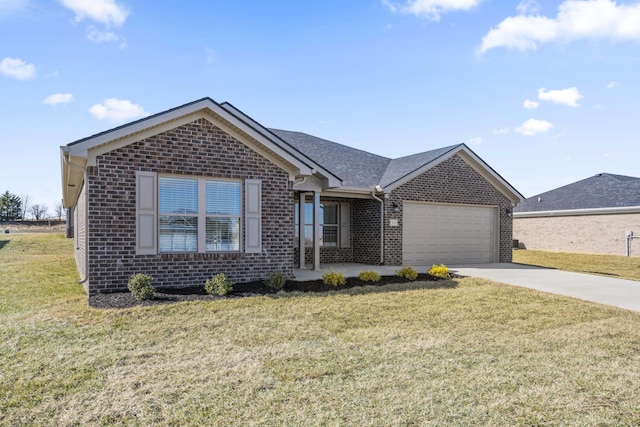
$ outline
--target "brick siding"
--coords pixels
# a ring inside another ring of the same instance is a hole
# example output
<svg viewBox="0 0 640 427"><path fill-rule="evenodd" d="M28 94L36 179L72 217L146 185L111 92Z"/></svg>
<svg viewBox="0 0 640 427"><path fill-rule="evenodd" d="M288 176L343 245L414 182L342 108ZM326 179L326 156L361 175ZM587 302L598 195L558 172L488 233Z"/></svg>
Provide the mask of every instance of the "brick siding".
<svg viewBox="0 0 640 427"><path fill-rule="evenodd" d="M514 238L527 249L581 253L625 255L626 249L625 231L633 231L636 235L640 234L640 214L616 214L608 215L563 216L529 218L514 218L513 233ZM631 244L631 256L640 256L640 240L634 239Z"/></svg>
<svg viewBox="0 0 640 427"><path fill-rule="evenodd" d="M241 282L264 278L271 272L280 271L290 277L293 273L293 203L283 202L293 200L287 173L205 119L200 119L164 133L128 145L97 157L97 166L88 168L86 189L89 206L87 221L88 245L88 259L90 278L87 290L91 293L126 290L128 278L134 273L146 273L153 277L153 286L174 287L200 286L215 273L225 273L232 281ZM136 171L150 171L183 176L262 180L262 253L204 253L137 255L135 247Z"/></svg>
<svg viewBox="0 0 640 427"><path fill-rule="evenodd" d="M384 245L385 249L384 264L391 265L400 265L402 261L402 252L403 200L442 203L450 203L499 206L499 222L500 226L499 245L499 262L512 262L512 218L507 215L506 208L512 209L510 200L488 182L460 157L456 155L430 169L423 174L402 185L393 191L385 202L385 232ZM398 220L398 227L390 227L388 221L393 218ZM398 205L399 211L394 213L393 207L394 203Z"/></svg>

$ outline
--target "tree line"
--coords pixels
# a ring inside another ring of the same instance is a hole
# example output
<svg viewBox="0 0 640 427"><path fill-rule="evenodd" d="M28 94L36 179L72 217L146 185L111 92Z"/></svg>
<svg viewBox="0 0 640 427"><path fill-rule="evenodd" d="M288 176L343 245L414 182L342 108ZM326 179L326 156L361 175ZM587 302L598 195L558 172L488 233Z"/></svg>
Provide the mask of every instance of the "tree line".
<svg viewBox="0 0 640 427"><path fill-rule="evenodd" d="M47 206L44 204L35 204L31 203L30 196L26 195L18 196L6 190L0 197L0 222L27 220L28 216L37 221L53 218L61 220L65 217L65 212L61 203L57 203L54 209L54 216L50 218Z"/></svg>

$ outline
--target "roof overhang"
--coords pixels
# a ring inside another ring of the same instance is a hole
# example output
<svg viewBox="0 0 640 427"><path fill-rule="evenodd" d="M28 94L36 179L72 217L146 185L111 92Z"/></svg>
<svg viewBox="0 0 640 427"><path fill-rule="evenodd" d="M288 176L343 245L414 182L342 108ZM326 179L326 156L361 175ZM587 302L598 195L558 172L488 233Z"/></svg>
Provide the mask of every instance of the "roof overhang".
<svg viewBox="0 0 640 427"><path fill-rule="evenodd" d="M428 171L432 168L456 155L460 157L485 179L506 197L515 205L526 198L520 193L486 163L464 144L460 144L444 154L416 169L410 173L383 188L384 192L390 192Z"/></svg>
<svg viewBox="0 0 640 427"><path fill-rule="evenodd" d="M84 168L95 165L98 156L133 143L156 135L202 118L213 123L224 131L288 172L291 180L301 176L310 176L317 173L319 169L326 173L321 167L308 159L293 151L279 139L262 130L260 125L254 122L249 123L244 115L237 114L231 109L224 108L210 98L205 98L89 137L71 143L61 148L63 204L66 208L74 206L80 191L84 177ZM342 185L340 179L331 174L327 174L327 187L336 187Z"/></svg>
<svg viewBox="0 0 640 427"><path fill-rule="evenodd" d="M513 212L513 218L527 218L548 217L571 216L605 215L622 214L636 214L640 213L640 206L630 206L628 207L593 208L581 209L555 210L549 211L519 212Z"/></svg>

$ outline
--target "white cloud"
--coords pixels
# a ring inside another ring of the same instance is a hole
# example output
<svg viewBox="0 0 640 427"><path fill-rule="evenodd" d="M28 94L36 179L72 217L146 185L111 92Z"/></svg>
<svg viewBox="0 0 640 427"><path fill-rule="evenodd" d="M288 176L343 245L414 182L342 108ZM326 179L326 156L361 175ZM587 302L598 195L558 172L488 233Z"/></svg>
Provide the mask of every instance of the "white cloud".
<svg viewBox="0 0 640 427"><path fill-rule="evenodd" d="M532 136L549 131L553 126L553 124L545 120L529 119L523 123L520 127L516 128L516 132L517 132L524 136Z"/></svg>
<svg viewBox="0 0 640 427"><path fill-rule="evenodd" d="M477 6L483 0L407 0L403 3L397 3L391 0L381 0L391 11L411 14L436 21L440 20L440 14L452 11L469 10Z"/></svg>
<svg viewBox="0 0 640 427"><path fill-rule="evenodd" d="M70 93L59 93L48 96L43 102L44 104L53 105L55 105L67 103L71 101L73 97L74 96Z"/></svg>
<svg viewBox="0 0 640 427"><path fill-rule="evenodd" d="M539 102L527 99L527 100L524 101L523 106L524 108L529 109L534 109L538 108L539 104Z"/></svg>
<svg viewBox="0 0 640 427"><path fill-rule="evenodd" d="M472 144L477 145L481 144L483 140L482 137L473 137L469 139L469 142Z"/></svg>
<svg viewBox="0 0 640 427"><path fill-rule="evenodd" d="M614 88L619 86L619 83L615 81L611 81L606 87L608 89Z"/></svg>
<svg viewBox="0 0 640 427"><path fill-rule="evenodd" d="M498 135L504 135L509 133L511 128L507 127L506 128L496 129L493 130L493 134Z"/></svg>
<svg viewBox="0 0 640 427"><path fill-rule="evenodd" d="M36 70L34 64L29 64L18 58L13 58L5 57L0 63L0 73L5 75L9 77L15 78L19 80L27 80L33 78L36 74Z"/></svg>
<svg viewBox="0 0 640 427"><path fill-rule="evenodd" d="M14 12L19 11L26 9L30 6L30 0L0 0L0 15Z"/></svg>
<svg viewBox="0 0 640 427"><path fill-rule="evenodd" d="M87 39L97 44L111 42L120 43L119 47L124 49L127 45L126 38L120 37L114 33L109 31L101 31L97 30L92 26L87 27Z"/></svg>
<svg viewBox="0 0 640 427"><path fill-rule="evenodd" d="M109 26L121 26L125 21L129 13L125 6L117 3L113 0L58 0L63 6L73 11L76 15L75 19L79 22L86 18L103 24Z"/></svg>
<svg viewBox="0 0 640 427"><path fill-rule="evenodd" d="M517 6L517 11L522 15L538 13L540 9L540 5L534 0L522 0Z"/></svg>
<svg viewBox="0 0 640 427"><path fill-rule="evenodd" d="M121 100L114 98L109 98L104 101L104 103L94 105L88 110L92 115L98 119L103 120L109 120L113 122L120 122L140 118L149 115L140 105L134 104L127 100Z"/></svg>
<svg viewBox="0 0 640 427"><path fill-rule="evenodd" d="M567 89L557 90L550 90L548 91L544 88L538 89L538 98L542 100L573 107L578 107L577 101L583 98L576 87L572 87Z"/></svg>
<svg viewBox="0 0 640 427"><path fill-rule="evenodd" d="M522 51L537 49L539 44L555 41L562 41L567 42L585 38L596 39L627 40L640 40L640 3L619 5L613 0L566 0L559 6L558 15L554 18L549 18L537 15L524 15L508 17L491 30L483 37L477 53L482 54L493 48L504 47L515 49Z"/></svg>

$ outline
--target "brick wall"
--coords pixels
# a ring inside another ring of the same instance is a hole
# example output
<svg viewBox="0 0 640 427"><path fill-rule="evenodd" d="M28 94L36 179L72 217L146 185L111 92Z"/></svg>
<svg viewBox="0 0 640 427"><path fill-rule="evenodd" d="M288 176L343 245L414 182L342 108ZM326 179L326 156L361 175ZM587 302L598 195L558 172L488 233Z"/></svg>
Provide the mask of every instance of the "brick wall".
<svg viewBox="0 0 640 427"><path fill-rule="evenodd" d="M459 156L454 156L432 168L423 174L398 188L391 193L389 199L385 201L385 256L384 263L390 265L400 265L402 261L402 200L442 203L452 203L500 206L499 262L512 262L512 218L506 214L506 208L511 209L511 201L489 183ZM398 227L389 227L390 218L398 219ZM398 213L393 211L393 203L397 204L399 208Z"/></svg>
<svg viewBox="0 0 640 427"><path fill-rule="evenodd" d="M634 231L635 235L640 235L640 214L618 214L614 215L597 215L527 218L514 218L513 237L528 249L583 253L625 255L626 246L625 231ZM631 244L631 255L640 257L640 240L634 239Z"/></svg>
<svg viewBox="0 0 640 427"><path fill-rule="evenodd" d="M248 281L267 277L270 272L281 271L290 277L293 267L293 204L284 202L292 200L292 191L289 187L288 174L206 120L199 120L97 157L97 166L88 168L87 193L89 208L87 220L90 282L88 286L89 294L127 289L127 279L134 273L145 273L153 276L153 286L173 287L200 286L213 274L224 273L235 282ZM204 253L145 255L135 255L135 205L136 197L135 174L137 170L186 176L240 179L262 179L262 253Z"/></svg>
<svg viewBox="0 0 640 427"><path fill-rule="evenodd" d="M380 265L380 203L372 199L353 199L352 212L353 254L353 262L374 265ZM358 214L353 215L354 211Z"/></svg>

